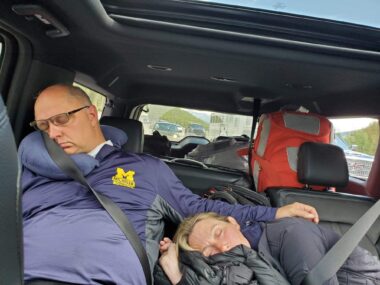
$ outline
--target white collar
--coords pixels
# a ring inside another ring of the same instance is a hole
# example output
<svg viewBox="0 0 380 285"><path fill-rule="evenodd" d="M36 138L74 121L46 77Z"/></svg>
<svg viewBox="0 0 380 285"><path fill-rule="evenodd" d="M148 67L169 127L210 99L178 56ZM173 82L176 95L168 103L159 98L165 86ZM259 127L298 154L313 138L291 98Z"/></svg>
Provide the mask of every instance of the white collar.
<svg viewBox="0 0 380 285"><path fill-rule="evenodd" d="M104 142L95 147L94 149L89 152L88 151L88 155L89 155L95 158L96 156L103 146L107 144L108 145L113 146L113 144L111 140L108 140Z"/></svg>

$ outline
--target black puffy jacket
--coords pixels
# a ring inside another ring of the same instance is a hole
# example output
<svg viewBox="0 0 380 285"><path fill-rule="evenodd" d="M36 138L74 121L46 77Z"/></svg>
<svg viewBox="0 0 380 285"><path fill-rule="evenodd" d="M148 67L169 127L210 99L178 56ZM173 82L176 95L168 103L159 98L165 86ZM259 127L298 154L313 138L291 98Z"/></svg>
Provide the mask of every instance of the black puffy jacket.
<svg viewBox="0 0 380 285"><path fill-rule="evenodd" d="M274 268L271 263L258 255L253 249L240 245L227 252L214 255L209 257L204 257L200 252L183 252L180 254L181 258L181 262L183 266L183 277L177 285L203 285L207 284L216 285L225 285L244 284L251 285L255 284L270 285L289 285L289 282Z"/></svg>

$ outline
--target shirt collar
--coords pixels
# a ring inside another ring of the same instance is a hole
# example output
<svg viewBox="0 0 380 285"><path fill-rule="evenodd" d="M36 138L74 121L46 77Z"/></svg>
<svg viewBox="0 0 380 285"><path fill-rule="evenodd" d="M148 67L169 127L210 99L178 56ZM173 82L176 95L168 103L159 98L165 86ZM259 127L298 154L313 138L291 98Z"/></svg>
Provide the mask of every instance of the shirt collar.
<svg viewBox="0 0 380 285"><path fill-rule="evenodd" d="M95 158L98 153L104 145L108 145L113 146L113 144L111 140L108 140L104 142L95 147L94 149L89 152L88 151L88 155L89 155Z"/></svg>

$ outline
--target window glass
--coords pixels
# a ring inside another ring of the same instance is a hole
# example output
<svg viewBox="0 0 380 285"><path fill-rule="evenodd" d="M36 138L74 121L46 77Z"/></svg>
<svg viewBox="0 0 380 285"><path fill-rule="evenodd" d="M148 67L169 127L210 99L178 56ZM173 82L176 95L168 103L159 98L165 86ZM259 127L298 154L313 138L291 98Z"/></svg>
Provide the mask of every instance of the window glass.
<svg viewBox="0 0 380 285"><path fill-rule="evenodd" d="M365 118L349 118L345 119L329 119L333 122L335 136L334 143L335 144L342 148L346 156L350 176L356 177L362 179L367 179L371 168L378 143L379 133L379 124L377 119Z"/></svg>
<svg viewBox="0 0 380 285"><path fill-rule="evenodd" d="M244 135L249 136L251 131L252 118L245 116L205 111L190 109L157 105L148 105L148 112L142 112L139 119L143 123L145 134L151 134L155 131L157 131L162 135L166 135L170 141L178 141L187 136L198 136L205 137L211 141L220 136L239 136Z"/></svg>
<svg viewBox="0 0 380 285"><path fill-rule="evenodd" d="M96 106L98 113L98 118L100 119L106 103L106 96L103 95L78 83L76 82L75 81L72 85L80 88L87 93L90 98L91 102Z"/></svg>
<svg viewBox="0 0 380 285"><path fill-rule="evenodd" d="M205 137L211 141L224 136L245 136L248 138L250 136L252 120L251 116L245 116L213 112L182 108L156 105L147 105L148 108L144 108L147 112L142 112L139 119L143 123L145 134L151 134L156 130L162 135L167 136L169 140L177 142L188 136L196 136ZM374 155L378 144L379 130L379 124L377 119L367 118L352 118L338 119L332 118L334 134L334 139L333 143L342 148L346 156L350 176L362 179L367 179L374 159Z"/></svg>
<svg viewBox="0 0 380 285"><path fill-rule="evenodd" d="M355 0L338 1L324 0L315 1L285 0L233 0L198 0L199 2L214 3L260 9L271 11L281 12L332 20L380 28L380 19L378 16L378 12L380 8L380 2L376 0L363 0L359 1Z"/></svg>

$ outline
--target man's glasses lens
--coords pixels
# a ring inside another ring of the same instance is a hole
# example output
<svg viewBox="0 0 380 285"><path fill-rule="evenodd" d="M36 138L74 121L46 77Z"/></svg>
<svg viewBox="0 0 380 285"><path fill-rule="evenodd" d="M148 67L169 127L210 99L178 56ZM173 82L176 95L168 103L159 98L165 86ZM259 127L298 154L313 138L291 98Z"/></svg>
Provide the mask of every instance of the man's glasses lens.
<svg viewBox="0 0 380 285"><path fill-rule="evenodd" d="M65 124L69 121L69 117L70 118L68 113L63 113L65 114L59 114L49 119L53 124L57 126ZM37 129L43 131L47 131L45 130L49 129L49 121L47 120L40 120L31 123L31 126L36 128Z"/></svg>
<svg viewBox="0 0 380 285"><path fill-rule="evenodd" d="M34 121L29 124L33 127L37 130L46 131L49 129L49 122L50 122L56 126L67 124L69 120L71 115L83 109L91 107L89 106L85 106L83 107L82 107L66 113L58 114L46 120L42 120Z"/></svg>
<svg viewBox="0 0 380 285"><path fill-rule="evenodd" d="M34 125L35 128L39 130L44 131L48 129L49 128L49 124L48 121L36 121Z"/></svg>
<svg viewBox="0 0 380 285"><path fill-rule="evenodd" d="M68 113L62 113L64 114L59 114L51 118L52 123L57 126L60 125L66 124L69 120L69 118L70 118Z"/></svg>

